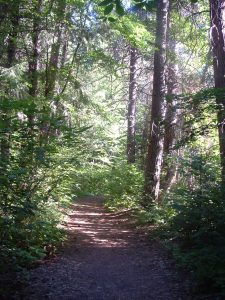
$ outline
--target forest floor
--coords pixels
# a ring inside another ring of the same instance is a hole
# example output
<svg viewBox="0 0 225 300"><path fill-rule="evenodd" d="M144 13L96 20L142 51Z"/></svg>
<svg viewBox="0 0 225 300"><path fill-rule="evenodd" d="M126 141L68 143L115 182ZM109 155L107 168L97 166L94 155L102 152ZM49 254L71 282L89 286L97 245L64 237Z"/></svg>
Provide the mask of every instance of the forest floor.
<svg viewBox="0 0 225 300"><path fill-rule="evenodd" d="M60 254L54 259L42 264L37 268L32 270L30 277L29 284L22 299L31 300L53 299L56 300L63 299L104 300L142 300L146 299L153 300L179 300L194 299L188 293L188 282L183 274L178 273L173 262L158 243L150 239L143 229L137 229L132 218L130 218L128 213L111 213L107 212L103 205L103 199L100 197L89 197L78 200L69 214L66 226L69 233L69 237Z"/></svg>

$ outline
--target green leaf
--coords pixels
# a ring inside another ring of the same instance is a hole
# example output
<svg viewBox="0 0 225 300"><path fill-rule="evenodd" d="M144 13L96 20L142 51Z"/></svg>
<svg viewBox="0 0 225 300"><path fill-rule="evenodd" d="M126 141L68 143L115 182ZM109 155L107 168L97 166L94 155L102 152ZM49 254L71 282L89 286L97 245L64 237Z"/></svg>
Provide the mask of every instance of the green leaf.
<svg viewBox="0 0 225 300"><path fill-rule="evenodd" d="M111 5L106 6L104 11L104 15L107 15L111 13L114 7L114 4L109 4Z"/></svg>
<svg viewBox="0 0 225 300"><path fill-rule="evenodd" d="M120 1L118 0L116 2L116 11L118 15L123 16L125 13L124 9Z"/></svg>
<svg viewBox="0 0 225 300"><path fill-rule="evenodd" d="M101 2L100 2L99 6L106 6L110 4L112 4L113 0L105 0Z"/></svg>
<svg viewBox="0 0 225 300"><path fill-rule="evenodd" d="M117 19L112 17L108 17L108 21L111 22L116 22L117 20Z"/></svg>

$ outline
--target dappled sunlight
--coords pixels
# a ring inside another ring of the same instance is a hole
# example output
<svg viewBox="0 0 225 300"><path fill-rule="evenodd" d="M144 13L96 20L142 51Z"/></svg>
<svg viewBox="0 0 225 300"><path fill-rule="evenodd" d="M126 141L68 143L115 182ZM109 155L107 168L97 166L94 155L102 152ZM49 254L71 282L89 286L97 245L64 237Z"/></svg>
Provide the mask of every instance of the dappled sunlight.
<svg viewBox="0 0 225 300"><path fill-rule="evenodd" d="M90 198L85 200L86 203L84 204L82 199L80 200L74 205L75 213L70 214L68 223L67 224L67 229L71 232L77 237L77 241L80 247L93 247L93 246L102 248L115 247L119 248L124 247L133 247L137 240L136 232L131 224L128 220L126 213L122 213L114 214L106 212L104 208L99 205L99 201L94 198ZM138 237L141 238L141 233Z"/></svg>

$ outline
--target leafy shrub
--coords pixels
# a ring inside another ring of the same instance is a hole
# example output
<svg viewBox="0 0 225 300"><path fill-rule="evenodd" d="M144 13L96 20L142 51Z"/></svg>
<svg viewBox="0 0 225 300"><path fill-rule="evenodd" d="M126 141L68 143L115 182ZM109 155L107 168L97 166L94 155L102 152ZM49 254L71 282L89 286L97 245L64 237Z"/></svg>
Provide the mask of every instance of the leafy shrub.
<svg viewBox="0 0 225 300"><path fill-rule="evenodd" d="M0 235L1 239L0 248L0 264L1 270L7 269L18 269L26 267L36 260L44 258L47 255L53 254L58 246L65 237L64 231L58 227L61 219L60 215L56 210L55 204L41 204L33 214L22 215L10 216L1 216L0 221Z"/></svg>
<svg viewBox="0 0 225 300"><path fill-rule="evenodd" d="M221 293L225 296L225 217L225 193L219 182L217 169L217 165L211 162L216 158L196 155L187 161L186 160L183 168L184 180L180 181L167 197L166 202L174 212L167 221L166 225L159 230L162 239L166 240L175 257L180 263L191 271L199 287L205 287ZM191 172L185 174L185 168L188 167ZM190 182L189 177L192 176Z"/></svg>
<svg viewBox="0 0 225 300"><path fill-rule="evenodd" d="M1 270L12 268L18 269L29 266L32 262L45 256L53 253L64 237L64 233L59 227L61 220L61 215L57 212L61 202L60 185L65 193L65 185L68 191L71 182L66 185L66 173L63 169L69 158L58 155L60 149L63 154L63 150L68 148L70 137L72 134L75 142L78 134L73 134L71 129L63 125L62 118L52 116L51 109L47 109L47 103L43 103L42 99L35 100L30 98L19 99L14 96L7 95L1 98L0 111L1 118L0 125L0 141L1 147L0 174L0 260ZM46 133L43 124L47 124L49 133ZM31 123L29 116L36 116ZM56 130L60 130L60 135L55 134ZM64 146L60 146L63 142Z"/></svg>
<svg viewBox="0 0 225 300"><path fill-rule="evenodd" d="M117 209L126 208L137 207L141 192L142 192L143 180L143 175L136 165L130 165L125 161L122 160L109 163L110 164L100 165L95 164L93 165L88 165L80 171L75 179L76 183L76 186L74 186L75 193L79 195L87 194L104 195L107 199L106 206L111 209ZM79 190L83 192L81 194Z"/></svg>
<svg viewBox="0 0 225 300"><path fill-rule="evenodd" d="M189 190L191 197L189 201L183 204L176 206L176 216L170 220L169 230L177 239L179 248L177 248L177 256L180 262L194 271L194 274L200 284L210 286L214 288L218 288L225 291L225 218L225 205L224 194L218 192L218 190L211 190L204 194L192 193Z"/></svg>

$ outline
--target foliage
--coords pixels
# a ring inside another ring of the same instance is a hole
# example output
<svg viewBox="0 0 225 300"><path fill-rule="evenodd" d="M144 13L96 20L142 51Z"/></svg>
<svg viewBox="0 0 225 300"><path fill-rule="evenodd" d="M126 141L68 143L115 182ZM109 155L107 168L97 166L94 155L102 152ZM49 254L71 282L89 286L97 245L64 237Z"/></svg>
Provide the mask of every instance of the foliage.
<svg viewBox="0 0 225 300"><path fill-rule="evenodd" d="M2 69L2 78L1 85L7 93L2 92L0 106L1 120L0 125L1 155L0 168L1 172L0 183L0 235L1 269L15 269L28 266L34 261L54 253L56 249L64 239L64 231L59 227L63 216L59 211L60 204L65 200L56 189L65 182L63 167L69 159L65 157L61 158L57 153L66 151L72 138L74 144L81 131L66 127L64 116L53 115L45 99L41 98L32 99L26 92L26 82L23 76L23 70L17 66L8 70ZM60 146L64 142L64 147Z"/></svg>
<svg viewBox="0 0 225 300"><path fill-rule="evenodd" d="M59 244L63 237L62 230L57 227L60 221L56 203L51 197L52 191L59 182L61 177L52 174L58 163L54 156L59 146L60 141L52 137L51 142L45 137L40 138L39 134L43 127L43 120L46 120L46 112L44 112L33 103L29 106L30 101L25 99L21 100L22 104L16 100L5 98L5 101L0 102L4 105L4 111L10 109L10 123L3 116L1 124L2 137L7 139L7 135L10 131L10 151L5 158L1 160L1 179L0 183L1 187L0 198L1 196L0 213L1 230L0 233L1 241L0 245L2 258L1 263L15 267L20 266L26 266L34 260L45 256L49 252L45 249L52 247L51 252L54 252L54 247ZM42 115L37 122L31 124L28 119L29 113ZM51 118L51 130L59 129L57 122ZM24 120L17 119L18 112L23 116Z"/></svg>
<svg viewBox="0 0 225 300"><path fill-rule="evenodd" d="M90 164L78 172L76 179L76 186L74 190L77 195L91 194L94 195L104 195L106 198L106 205L109 209L116 210L126 208L137 208L139 204L138 203L142 189L143 181L143 177L142 173L136 166L132 165L128 165L126 161L120 160L117 159L104 165L96 164Z"/></svg>
<svg viewBox="0 0 225 300"><path fill-rule="evenodd" d="M47 255L51 255L55 253L56 248L62 241L64 237L64 231L56 226L60 221L59 215L54 204L52 203L38 208L36 214L32 215L28 214L25 216L20 213L16 213L16 219L13 215L4 216L0 218L1 225L1 229L0 233L1 237L1 269L3 270L16 269L29 266L35 261L43 258Z"/></svg>
<svg viewBox="0 0 225 300"><path fill-rule="evenodd" d="M182 163L183 173L183 181L176 185L165 200L165 205L173 210L173 214L169 218L164 226L158 229L158 234L167 244L172 251L174 256L180 264L191 271L196 281L197 285L205 291L211 289L212 293L218 292L224 294L225 289L224 254L225 244L224 233L225 235L224 210L224 192L220 186L218 169L215 157L196 153L191 160L186 158Z"/></svg>
<svg viewBox="0 0 225 300"><path fill-rule="evenodd" d="M170 233L169 237L175 238L175 244L177 242L174 253L176 257L182 265L194 272L194 276L197 280L199 285L203 287L207 284L207 288L214 288L224 292L225 289L224 282L225 275L223 265L224 267L224 247L225 249L224 230L225 226L224 221L224 194L218 193L218 186L214 190L210 191L208 190L203 193L192 193L189 189L189 197L188 201L181 205L176 205L176 216L172 219L168 228L167 229Z"/></svg>
<svg viewBox="0 0 225 300"><path fill-rule="evenodd" d="M154 36L153 36L151 31L149 31L148 26L150 22L150 20L149 19L147 24L144 24L144 22L142 22L135 16L125 16L123 19L116 23L113 27L118 31L120 35L124 36L129 43L144 53L148 54L154 50L154 47L149 47L149 46L154 44ZM150 25L154 26L153 24Z"/></svg>

